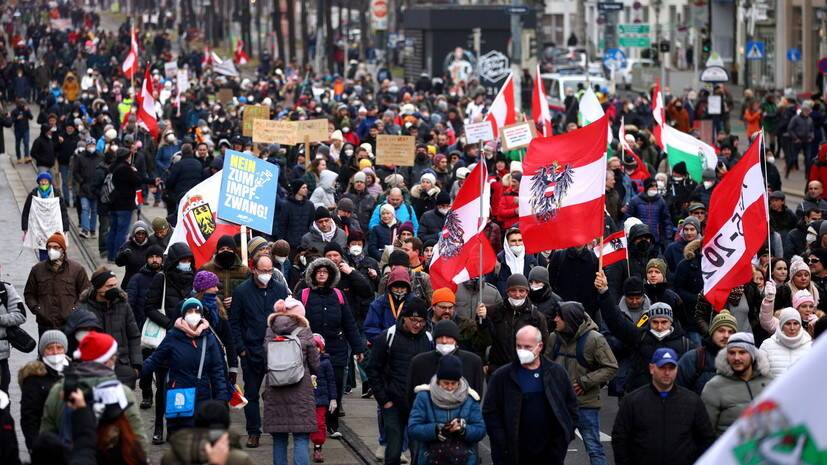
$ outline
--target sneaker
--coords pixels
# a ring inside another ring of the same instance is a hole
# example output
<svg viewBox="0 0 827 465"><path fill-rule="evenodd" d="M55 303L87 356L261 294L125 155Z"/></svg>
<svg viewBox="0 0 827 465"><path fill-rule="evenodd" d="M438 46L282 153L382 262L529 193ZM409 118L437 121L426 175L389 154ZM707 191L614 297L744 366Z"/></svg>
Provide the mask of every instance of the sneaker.
<svg viewBox="0 0 827 465"><path fill-rule="evenodd" d="M151 397L149 398L144 398L141 403L140 405L140 409L142 410L146 410L151 408L153 403L153 401Z"/></svg>
<svg viewBox="0 0 827 465"><path fill-rule="evenodd" d="M372 397L373 396L373 392L371 388L369 387L366 389L363 385L362 392L362 393L360 397L364 399L368 399Z"/></svg>
<svg viewBox="0 0 827 465"><path fill-rule="evenodd" d="M79 236L83 238L88 238L90 237L88 232L86 230L82 230L79 232Z"/></svg>
<svg viewBox="0 0 827 465"><path fill-rule="evenodd" d="M384 446L380 445L378 445L374 452L374 456L377 462L381 462L384 461L384 456L385 450Z"/></svg>
<svg viewBox="0 0 827 465"><path fill-rule="evenodd" d="M344 391L344 394L347 395L351 395L352 391L352 389L351 387L347 387Z"/></svg>
<svg viewBox="0 0 827 465"><path fill-rule="evenodd" d="M313 452L312 458L314 462L319 463L323 463L324 461L324 457L321 448L315 448Z"/></svg>
<svg viewBox="0 0 827 465"><path fill-rule="evenodd" d="M246 445L247 448L257 448L259 447L260 439L260 435L255 434L251 434L248 438Z"/></svg>
<svg viewBox="0 0 827 465"><path fill-rule="evenodd" d="M88 233L90 238L96 238L97 236L95 231L89 231Z"/></svg>
<svg viewBox="0 0 827 465"><path fill-rule="evenodd" d="M155 445L160 445L164 443L163 427L156 427L154 431L154 433L152 437L152 444Z"/></svg>
<svg viewBox="0 0 827 465"><path fill-rule="evenodd" d="M342 433L337 430L333 429L332 427L328 427L328 433L330 438L335 439L340 439L343 437Z"/></svg>

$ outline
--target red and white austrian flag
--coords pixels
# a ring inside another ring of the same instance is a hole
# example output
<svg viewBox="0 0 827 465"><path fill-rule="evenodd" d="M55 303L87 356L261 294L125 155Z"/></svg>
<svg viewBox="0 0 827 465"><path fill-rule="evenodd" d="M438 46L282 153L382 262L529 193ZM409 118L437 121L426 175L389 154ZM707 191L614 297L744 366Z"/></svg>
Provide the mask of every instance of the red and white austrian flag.
<svg viewBox="0 0 827 465"><path fill-rule="evenodd" d="M492 103L484 120L491 121L495 138L499 138L499 129L503 127L517 122L516 102L515 91L512 76L510 73L499 92Z"/></svg>
<svg viewBox="0 0 827 465"><path fill-rule="evenodd" d="M592 250L599 259L603 255L603 266L604 268L612 264L627 258L627 238L623 229L604 238L602 244Z"/></svg>
<svg viewBox="0 0 827 465"><path fill-rule="evenodd" d="M138 57L139 51L134 29L133 28L131 35L131 43L130 50L123 63L121 68L123 75L130 80L138 70L139 65L139 61Z"/></svg>
<svg viewBox="0 0 827 465"><path fill-rule="evenodd" d="M157 117L155 107L155 100L153 94L153 89L152 80L150 74L149 67L146 68L141 91L138 97L138 107L137 116L139 125L143 126L151 134L153 138L157 138L159 133L157 122Z"/></svg>
<svg viewBox="0 0 827 465"><path fill-rule="evenodd" d="M552 137L539 137L532 140L523 163L523 173L519 193L519 227L522 232L527 254L584 245L601 236L604 218L606 161L605 154L608 135L608 119L605 115L584 127L568 133Z"/></svg>
<svg viewBox="0 0 827 465"><path fill-rule="evenodd" d="M702 249L701 266L705 296L715 309L723 308L731 289L744 284L752 279L752 265L751 260L767 239L768 229L768 215L766 189L761 167L759 152L762 136L758 136L743 157L726 175L712 193Z"/></svg>

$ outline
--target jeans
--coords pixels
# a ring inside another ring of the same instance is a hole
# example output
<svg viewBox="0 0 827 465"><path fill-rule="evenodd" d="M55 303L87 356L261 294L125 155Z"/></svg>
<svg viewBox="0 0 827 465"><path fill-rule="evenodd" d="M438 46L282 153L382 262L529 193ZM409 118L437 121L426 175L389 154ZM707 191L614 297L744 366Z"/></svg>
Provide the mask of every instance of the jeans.
<svg viewBox="0 0 827 465"><path fill-rule="evenodd" d="M24 133L20 134L15 133L15 151L16 159L21 161L22 157L20 148L22 144L23 150L23 154L27 159L30 155L30 135L29 131L25 131Z"/></svg>
<svg viewBox="0 0 827 465"><path fill-rule="evenodd" d="M81 211L81 228L88 232L94 233L96 229L97 211L97 199L92 197L80 197Z"/></svg>
<svg viewBox="0 0 827 465"><path fill-rule="evenodd" d="M387 444L385 450L384 461L385 465L399 465L408 421L409 412L395 403L391 408L382 408L382 416Z"/></svg>
<svg viewBox="0 0 827 465"><path fill-rule="evenodd" d="M69 165L60 165L59 163L60 182L62 193L65 202L69 207L72 202L73 198L71 194L71 190L70 175L71 171Z"/></svg>
<svg viewBox="0 0 827 465"><path fill-rule="evenodd" d="M606 465L607 461L602 444L600 440L599 416L600 410L596 408L584 408L580 407L579 411L577 427L582 437L587 452L589 456L591 465Z"/></svg>
<svg viewBox="0 0 827 465"><path fill-rule="evenodd" d="M249 350L248 355L241 358L241 365L244 384L244 392L248 402L244 409L246 421L246 428L248 435L261 435L260 394L260 388L265 374L266 362L260 358L256 361L250 361ZM304 439L307 440L307 434Z"/></svg>
<svg viewBox="0 0 827 465"><path fill-rule="evenodd" d="M309 465L309 433L292 433L293 437L293 465ZM291 433L272 433L273 441L273 465L287 465L288 461L287 457L288 435Z"/></svg>
<svg viewBox="0 0 827 465"><path fill-rule="evenodd" d="M130 225L132 214L132 210L118 210L110 212L110 223L109 234L107 240L107 244L108 260L114 262L119 249L126 241Z"/></svg>

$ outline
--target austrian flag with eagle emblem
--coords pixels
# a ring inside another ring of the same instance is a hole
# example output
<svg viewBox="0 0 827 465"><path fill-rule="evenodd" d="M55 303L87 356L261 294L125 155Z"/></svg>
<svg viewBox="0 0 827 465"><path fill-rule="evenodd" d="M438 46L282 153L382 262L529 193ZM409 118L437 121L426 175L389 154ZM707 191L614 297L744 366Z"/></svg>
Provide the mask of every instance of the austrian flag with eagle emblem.
<svg viewBox="0 0 827 465"><path fill-rule="evenodd" d="M568 133L552 137L539 137L532 140L523 163L523 173L519 194L519 223L527 253L537 253L542 251L584 245L601 236L603 224L606 165L605 151L607 146L608 120L606 115L584 127Z"/></svg>

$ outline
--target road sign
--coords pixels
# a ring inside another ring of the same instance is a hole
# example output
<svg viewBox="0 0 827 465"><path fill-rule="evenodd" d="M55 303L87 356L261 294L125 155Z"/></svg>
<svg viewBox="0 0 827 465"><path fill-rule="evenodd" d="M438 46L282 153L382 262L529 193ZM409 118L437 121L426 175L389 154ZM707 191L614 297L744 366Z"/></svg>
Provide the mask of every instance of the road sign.
<svg viewBox="0 0 827 465"><path fill-rule="evenodd" d="M649 24L641 24L634 23L630 24L618 24L618 32L621 34L649 34L651 31Z"/></svg>
<svg viewBox="0 0 827 465"><path fill-rule="evenodd" d="M746 60L760 60L764 59L766 55L765 50L765 43L760 41L750 41L746 43L745 51L746 49Z"/></svg>
<svg viewBox="0 0 827 465"><path fill-rule="evenodd" d="M722 82L729 82L729 77L727 72L724 68L717 66L710 66L705 68L701 74L700 79L703 82L715 83Z"/></svg>
<svg viewBox="0 0 827 465"><path fill-rule="evenodd" d="M620 37L618 40L619 46L624 47L649 48L651 44L651 41L649 37Z"/></svg>
<svg viewBox="0 0 827 465"><path fill-rule="evenodd" d="M524 15L528 13L529 9L527 6L519 5L517 6L509 6L508 9L509 14L516 15Z"/></svg>
<svg viewBox="0 0 827 465"><path fill-rule="evenodd" d="M827 57L820 59L818 63L818 67L819 69L822 74L827 74Z"/></svg>
<svg viewBox="0 0 827 465"><path fill-rule="evenodd" d="M792 62L796 62L800 61L802 56L801 54L801 50L797 48L793 47L788 50L786 56L787 56L787 60Z"/></svg>
<svg viewBox="0 0 827 465"><path fill-rule="evenodd" d="M626 65L626 56L620 49L612 48L606 50L603 56L603 64L611 70L615 71L624 68Z"/></svg>
<svg viewBox="0 0 827 465"><path fill-rule="evenodd" d="M598 5L598 11L602 12L617 11L622 11L624 5L620 2L615 2L607 1L605 2L598 2L597 7Z"/></svg>

